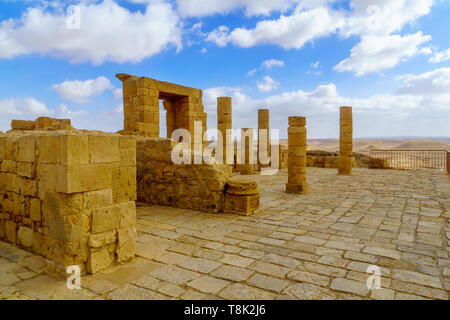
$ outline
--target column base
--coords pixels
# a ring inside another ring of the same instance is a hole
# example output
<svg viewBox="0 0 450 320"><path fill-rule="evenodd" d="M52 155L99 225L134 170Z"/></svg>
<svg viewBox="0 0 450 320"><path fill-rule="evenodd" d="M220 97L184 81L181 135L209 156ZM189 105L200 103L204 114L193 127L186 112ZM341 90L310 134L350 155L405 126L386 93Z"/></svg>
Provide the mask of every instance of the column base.
<svg viewBox="0 0 450 320"><path fill-rule="evenodd" d="M287 183L286 186L286 191L287 193L291 193L302 194L306 192L308 188L307 185L308 184L297 184Z"/></svg>
<svg viewBox="0 0 450 320"><path fill-rule="evenodd" d="M338 173L338 175L350 175L352 174L352 170L350 169L343 169L339 168Z"/></svg>

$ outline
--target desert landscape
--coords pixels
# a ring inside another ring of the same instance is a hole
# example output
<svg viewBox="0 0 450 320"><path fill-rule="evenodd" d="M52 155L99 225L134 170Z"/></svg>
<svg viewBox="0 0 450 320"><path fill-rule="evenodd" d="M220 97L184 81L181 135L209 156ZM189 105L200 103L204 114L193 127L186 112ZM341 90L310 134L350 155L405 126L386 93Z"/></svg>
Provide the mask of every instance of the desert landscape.
<svg viewBox="0 0 450 320"><path fill-rule="evenodd" d="M363 154L370 155L370 150L450 150L450 137L433 138L433 139L417 137L418 138L369 138L371 139L357 138L354 139L354 152L358 152ZM339 139L308 139L308 150L320 150L332 152L335 152L339 150Z"/></svg>

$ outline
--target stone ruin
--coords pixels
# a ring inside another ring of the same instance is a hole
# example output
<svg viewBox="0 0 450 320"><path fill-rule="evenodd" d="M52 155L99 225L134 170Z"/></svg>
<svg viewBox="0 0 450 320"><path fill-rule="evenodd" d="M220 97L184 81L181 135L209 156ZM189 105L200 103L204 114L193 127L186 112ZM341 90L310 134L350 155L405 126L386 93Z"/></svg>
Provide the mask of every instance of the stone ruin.
<svg viewBox="0 0 450 320"><path fill-rule="evenodd" d="M0 239L6 241L43 256L56 271L65 271L65 266L78 264L84 272L93 273L114 264L128 261L134 257L136 233L135 226L135 181L136 163L135 159L136 143L134 139L125 136L88 131L68 130L67 121L53 119L49 122L51 130L36 126L33 130L30 121L26 130L17 121L13 121L13 130L0 136ZM54 124L63 124L63 130L55 130Z"/></svg>
<svg viewBox="0 0 450 320"><path fill-rule="evenodd" d="M196 136L195 122L199 122L206 133L206 115L203 111L201 90L158 81L150 78L119 74L118 78L123 82L124 106L124 129L116 134L74 129L69 119L38 118L34 121L13 120L11 124L12 129L4 134L0 132L0 240L9 242L46 258L50 270L64 273L67 266L78 265L84 273L94 273L113 265L134 260L136 237L136 200L147 203L178 207L215 213L224 212L246 215L252 214L259 206L259 191L255 182L247 179L232 179L232 166L217 164L174 164L171 160L171 153L177 141L159 138L159 100L162 99L166 112L168 137L176 129L183 128ZM193 139L191 143L192 150L202 150L206 143L201 136Z"/></svg>
<svg viewBox="0 0 450 320"><path fill-rule="evenodd" d="M233 164L174 164L171 156L179 141L159 137L159 101L164 100L168 138L175 129L185 129L195 138L190 141L190 150L202 152L206 143L196 130L196 123L200 123L203 133L207 130L201 90L131 75L119 74L118 78L123 82L124 110L124 129L116 134L74 129L69 119L38 118L34 121L12 120L12 129L4 134L0 133L0 240L6 241L45 257L53 270L64 272L67 265L79 265L84 272L93 273L113 265L133 260L136 240L136 200L146 203L217 213L221 212L248 215L254 213L259 208L259 192L256 182L242 177L232 177ZM307 160L306 147L306 119L302 117L289 117L288 146L279 147L280 168L288 167L287 192L302 193L307 192L306 171ZM352 123L350 107L342 107L341 112L341 147L338 164L340 174L350 174L352 165ZM232 128L232 116L231 97L218 97L218 127L226 138L219 142L230 150L233 144L226 130ZM243 165L239 168L241 175L252 175L255 170L267 165L261 163L258 151L256 162L253 158L253 129L242 129L242 140L246 140ZM258 140L262 129L269 130L269 111L261 108L258 112ZM229 163L233 156L224 152L224 160ZM270 155L270 142L266 148Z"/></svg>

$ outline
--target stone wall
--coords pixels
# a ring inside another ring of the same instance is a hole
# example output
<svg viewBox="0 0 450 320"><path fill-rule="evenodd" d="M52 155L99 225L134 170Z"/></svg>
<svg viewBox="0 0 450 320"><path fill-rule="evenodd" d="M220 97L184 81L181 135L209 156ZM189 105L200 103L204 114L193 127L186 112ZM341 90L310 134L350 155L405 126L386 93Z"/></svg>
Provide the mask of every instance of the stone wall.
<svg viewBox="0 0 450 320"><path fill-rule="evenodd" d="M45 130L49 131L64 130L72 130L71 121L70 119L60 119L45 117L40 117L33 121L25 120L12 120L11 125L12 130L30 131L35 130Z"/></svg>
<svg viewBox="0 0 450 320"><path fill-rule="evenodd" d="M208 212L216 213L222 210L224 206L224 199L226 186L232 175L232 167L227 165L214 164L210 165L204 164L174 164L171 159L172 149L178 144L174 140L168 139L157 139L140 137L134 136L137 140L137 195L138 201L153 204L183 208Z"/></svg>
<svg viewBox="0 0 450 320"><path fill-rule="evenodd" d="M117 263L128 261L134 257L136 233L135 226L136 170L136 143L133 138L112 134L106 134L98 132L72 130L68 131L21 131L13 130L0 136L0 240L12 243L27 250L43 256L58 270L64 270L66 265L79 265L85 272L92 273Z"/></svg>

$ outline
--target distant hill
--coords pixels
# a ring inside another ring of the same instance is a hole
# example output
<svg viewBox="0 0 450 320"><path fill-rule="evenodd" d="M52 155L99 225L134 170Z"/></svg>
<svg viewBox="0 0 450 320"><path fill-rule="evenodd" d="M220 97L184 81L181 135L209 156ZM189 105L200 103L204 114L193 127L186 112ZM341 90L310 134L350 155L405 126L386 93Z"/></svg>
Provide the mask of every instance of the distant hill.
<svg viewBox="0 0 450 320"><path fill-rule="evenodd" d="M435 139L427 138L419 138L413 139L407 138L403 139L399 138L372 138L362 139L363 138L354 139L354 152L359 152L365 154L370 153L370 150L446 150L444 149L450 150L450 138ZM308 139L308 150L320 150L334 152L339 150L339 139Z"/></svg>

